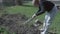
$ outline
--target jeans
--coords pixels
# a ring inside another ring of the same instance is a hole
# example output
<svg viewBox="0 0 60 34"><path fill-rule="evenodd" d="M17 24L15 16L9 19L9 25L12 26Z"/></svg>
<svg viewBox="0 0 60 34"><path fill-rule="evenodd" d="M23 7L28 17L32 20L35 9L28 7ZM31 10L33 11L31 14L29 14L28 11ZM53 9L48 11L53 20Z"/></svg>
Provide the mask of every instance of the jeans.
<svg viewBox="0 0 60 34"><path fill-rule="evenodd" d="M41 34L47 34L47 31L53 20L56 14L58 9L57 8L55 5L51 11L46 13L45 18L43 25L43 28L41 28L45 31L41 32Z"/></svg>

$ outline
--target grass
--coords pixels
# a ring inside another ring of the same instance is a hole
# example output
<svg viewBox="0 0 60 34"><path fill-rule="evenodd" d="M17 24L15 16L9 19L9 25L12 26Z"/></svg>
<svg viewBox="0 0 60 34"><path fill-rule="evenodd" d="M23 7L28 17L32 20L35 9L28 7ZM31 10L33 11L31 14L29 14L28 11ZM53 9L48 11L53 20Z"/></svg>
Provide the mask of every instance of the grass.
<svg viewBox="0 0 60 34"><path fill-rule="evenodd" d="M9 34L9 32L4 28L0 27L0 34L2 33L3 34Z"/></svg>
<svg viewBox="0 0 60 34"><path fill-rule="evenodd" d="M27 15L29 17L30 17L35 13L37 12L38 8L36 7L32 7L34 6L30 4L32 3L28 3L24 6L12 6L5 9L7 12L7 13L12 14L19 13ZM51 28L56 29L58 34L60 34L60 11L58 11L58 12L52 24L51 23ZM35 18L36 20L37 18L43 22L44 18L44 14L43 14Z"/></svg>

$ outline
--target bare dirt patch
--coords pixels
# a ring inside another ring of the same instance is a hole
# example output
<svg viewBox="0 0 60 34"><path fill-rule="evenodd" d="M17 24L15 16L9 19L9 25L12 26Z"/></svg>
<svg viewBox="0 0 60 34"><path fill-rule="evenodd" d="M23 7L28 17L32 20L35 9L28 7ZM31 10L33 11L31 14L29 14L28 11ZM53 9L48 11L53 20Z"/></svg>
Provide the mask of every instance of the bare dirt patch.
<svg viewBox="0 0 60 34"><path fill-rule="evenodd" d="M15 14L3 14L0 18L0 25L5 27L11 34L14 32L17 34L39 34L39 30L35 27L31 26L30 27L27 25L20 25L23 23L29 18L25 16L27 15Z"/></svg>
<svg viewBox="0 0 60 34"><path fill-rule="evenodd" d="M22 25L21 24L25 22L28 18L26 15L18 14L2 14L2 16L0 18L0 26L6 27L4 28L9 31L10 34L13 34L15 32L17 34L40 34L40 30L39 32L38 27L34 27L33 25L28 26L28 24ZM49 34L54 34L54 32L52 33L53 32L49 32ZM55 34L56 34L56 33L55 32Z"/></svg>

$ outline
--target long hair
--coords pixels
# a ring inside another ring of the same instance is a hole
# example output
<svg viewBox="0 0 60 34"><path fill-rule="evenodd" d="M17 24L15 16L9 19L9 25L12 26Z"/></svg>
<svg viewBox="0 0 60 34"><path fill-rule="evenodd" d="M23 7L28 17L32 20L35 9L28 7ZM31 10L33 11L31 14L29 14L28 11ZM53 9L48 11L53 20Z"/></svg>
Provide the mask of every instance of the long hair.
<svg viewBox="0 0 60 34"><path fill-rule="evenodd" d="M32 2L34 6L38 7L39 5L39 0L33 0Z"/></svg>

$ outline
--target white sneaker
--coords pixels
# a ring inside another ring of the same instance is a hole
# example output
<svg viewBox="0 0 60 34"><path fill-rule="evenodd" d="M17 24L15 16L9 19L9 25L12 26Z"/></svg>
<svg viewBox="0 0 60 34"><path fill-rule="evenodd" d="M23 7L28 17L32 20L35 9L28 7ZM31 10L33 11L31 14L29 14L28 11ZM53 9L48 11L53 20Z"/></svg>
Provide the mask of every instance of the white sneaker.
<svg viewBox="0 0 60 34"><path fill-rule="evenodd" d="M45 30L43 29L38 29L42 32Z"/></svg>

